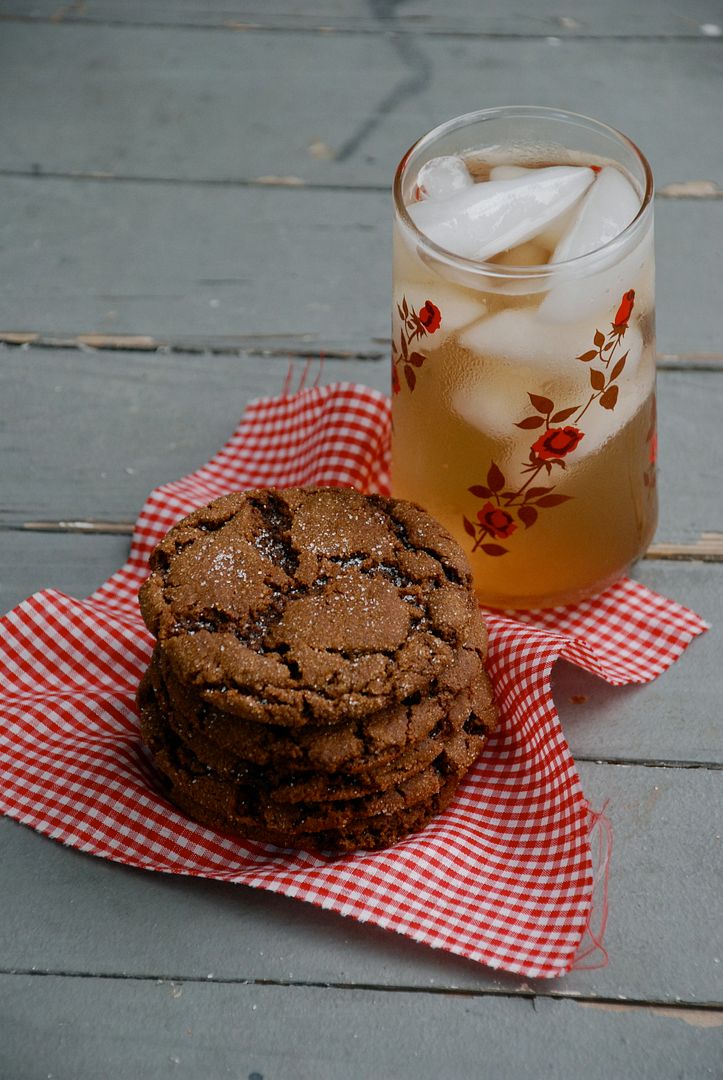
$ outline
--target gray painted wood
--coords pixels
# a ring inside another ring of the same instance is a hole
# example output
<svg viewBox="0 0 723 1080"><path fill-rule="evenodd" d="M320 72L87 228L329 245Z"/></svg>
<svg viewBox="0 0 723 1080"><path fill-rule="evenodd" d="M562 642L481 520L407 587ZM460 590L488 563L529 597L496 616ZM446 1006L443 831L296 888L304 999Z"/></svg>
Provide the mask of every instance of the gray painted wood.
<svg viewBox="0 0 723 1080"><path fill-rule="evenodd" d="M607 119L638 139L653 159L658 185L659 347L665 354L720 354L720 199L672 198L671 182L721 181L719 130L720 42L701 28L723 24L719 0L580 1L515 9L500 3L361 0L253 0L221 6L194 0L0 1L0 51L0 127L0 185L4 224L0 271L0 332L135 334L233 348L240 355L93 353L39 349L0 352L0 505L4 524L46 519L132 520L151 485L198 467L233 429L248 397L280 390L289 353L340 350L352 358L329 361L323 378L353 378L388 387L389 179L403 147L437 121L474 106L524 100L550 101ZM554 679L565 731L578 758L672 763L672 767L579 763L583 787L594 808L606 805L614 829L607 967L534 986L293 901L230 885L147 874L79 855L6 820L0 821L0 1016L0 1075L14 1078L129 1076L465 1076L711 1076L719 1066L721 1005L719 910L720 762L720 629L716 624L661 681L639 690L611 689L560 664ZM667 371L661 376L661 535L686 541L720 524L719 372ZM127 537L0 531L0 606L50 582L78 595L90 590L123 559ZM636 575L720 623L721 566L646 561ZM113 172L115 180L62 179L62 173ZM299 177L308 187L272 186L267 178Z"/></svg>
<svg viewBox="0 0 723 1080"><path fill-rule="evenodd" d="M47 588L54 588L72 596L83 597L91 593L124 563L128 555L130 537L119 535L86 535L75 533L70 535L9 531L0 531L0 614L6 612L32 593Z"/></svg>
<svg viewBox="0 0 723 1080"><path fill-rule="evenodd" d="M79 352L75 350L8 350L3 353L0 368L5 406L0 446L4 461L2 519L6 524L29 520L74 520L92 518L133 522L151 488L182 476L204 464L233 432L250 398L281 392L291 363L288 358ZM388 364L379 362L357 363L326 361L322 370L324 381L364 377L365 382L384 390L389 384ZM295 385L301 380L306 361L296 359L293 364ZM311 381L319 371L318 364L312 364Z"/></svg>
<svg viewBox="0 0 723 1080"><path fill-rule="evenodd" d="M481 5L474 0L453 0L441 6L433 0L332 0L276 0L227 3L222 6L197 0L95 0L59 5L56 0L2 0L0 15L7 17L14 15L29 19L51 19L55 22L109 22L125 24L224 28L230 30L260 27L287 29L333 29L365 32L391 30L419 34L440 32L526 36L568 36L587 35L625 37L636 35L681 37L705 35L707 26L721 22L720 5L714 0L688 0L684 7L672 0L649 0L637 3L632 11L625 0L609 0L603 5L590 0L568 0L561 12L560 5L547 3L513 9L498 0Z"/></svg>
<svg viewBox="0 0 723 1080"><path fill-rule="evenodd" d="M658 386L660 454L659 459L660 522L657 537L693 538L697 534L697 521L708 513L700 510L701 501L709 504L717 523L723 516L723 501L720 497L719 455L723 455L723 440L720 436L720 417L723 406L723 379L712 373L663 372L659 375ZM720 532L720 523L711 527Z"/></svg>
<svg viewBox="0 0 723 1080"><path fill-rule="evenodd" d="M134 521L150 489L194 470L207 461L234 430L250 398L281 393L289 367L288 356L216 356L68 350L7 348L0 353L0 387L5 405L0 447L5 459L0 523L16 525L29 520L87 520ZM663 371L659 377L661 519L656 539L668 542L693 541L704 531L723 531L723 503L719 496L723 459L723 444L718 436L723 388L723 372ZM321 366L320 381L352 380L386 391L389 385L388 361L329 360ZM301 381L306 362L297 358L293 364L295 384ZM319 364L311 362L308 383L319 375ZM695 455L695 483L691 482L691 453Z"/></svg>
<svg viewBox="0 0 723 1080"><path fill-rule="evenodd" d="M0 270L4 284L0 298L0 329L148 334L155 337L237 335L258 339L270 336L274 344L307 342L321 349L339 341L367 346L375 336L389 337L390 307L390 232L388 199L379 193L309 191L86 182L0 178L0 194L8 213Z"/></svg>
<svg viewBox="0 0 723 1080"><path fill-rule="evenodd" d="M125 183L0 176L0 198L6 210L0 264L0 332L139 334L172 340L230 335L252 344L377 352L390 335L391 253L390 199L385 193L366 191ZM723 257L717 240L723 225L723 200L661 200L657 208L658 346L661 353L722 353L716 316Z"/></svg>
<svg viewBox="0 0 723 1080"><path fill-rule="evenodd" d="M723 646L723 631L718 614L723 606L723 566L697 563L668 563L650 560L636 567L635 577L662 594L675 598L710 619L713 628L691 645L683 660L648 686L627 688L613 687L563 661L555 668L553 682L555 699L571 749L576 758L611 760L723 764L723 732L719 722L723 692L723 673L718 662ZM51 587L84 598L124 563L130 542L128 537L0 530L0 614L38 590Z"/></svg>
<svg viewBox="0 0 723 1080"><path fill-rule="evenodd" d="M722 40L702 37L693 16L686 26L698 41L625 40L629 15L620 14L623 39L563 40L559 35L534 39L402 36L386 33L344 34L240 33L206 30L193 33L167 28L7 22L2 26L0 93L17 104L3 112L0 169L233 181L292 176L313 184L390 186L395 166L408 145L438 123L475 108L516 103L547 104L595 116L627 132L649 155L659 189L672 182L709 179L723 187L723 166L718 139Z"/></svg>
<svg viewBox="0 0 723 1080"><path fill-rule="evenodd" d="M69 850L6 819L0 822L3 873L0 877L0 953L3 971L155 977L316 983L413 988L422 991L461 989L569 995L603 999L722 1005L719 917L720 772L706 770L581 764L579 769L584 792L597 810L605 804L615 834L609 884L609 917L605 939L609 965L554 980L524 981L419 945L398 936L288 899L228 884L136 871Z"/></svg>
<svg viewBox="0 0 723 1080"><path fill-rule="evenodd" d="M562 660L553 671L553 694L568 742L576 759L723 764L723 732L720 720L722 709L723 676L719 674L720 657L723 652L723 628L720 613L723 609L723 565L645 561L634 567L633 577L655 591L695 610L711 623L711 629L692 643L682 660L645 687L613 687Z"/></svg>
<svg viewBox="0 0 723 1080"><path fill-rule="evenodd" d="M588 1007L574 1002L505 999L316 988L297 989L190 983L116 982L103 979L0 978L0 1005L7 1019L7 1034L0 1049L0 1068L15 1080L70 1076L75 1080L91 1080L112 1075L115 1080L158 1080L165 1077L216 1080L228 1077L256 1080L378 1080L437 1080L441 1077L493 1076L498 1080L576 1080L583 1075L592 1080L635 1075L640 1080L710 1080L720 1063L722 1014L649 1009Z"/></svg>

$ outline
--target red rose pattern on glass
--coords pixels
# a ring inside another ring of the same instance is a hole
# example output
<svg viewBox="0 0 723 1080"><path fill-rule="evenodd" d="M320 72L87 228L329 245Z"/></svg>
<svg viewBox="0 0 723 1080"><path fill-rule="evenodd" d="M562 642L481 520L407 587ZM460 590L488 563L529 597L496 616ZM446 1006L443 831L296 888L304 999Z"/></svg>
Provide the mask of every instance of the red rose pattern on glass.
<svg viewBox="0 0 723 1080"><path fill-rule="evenodd" d="M624 293L607 334L596 328L591 349L577 356L577 360L590 364L590 396L586 402L558 409L551 398L527 392L534 412L515 425L522 430L544 429L530 448L529 457L519 471L528 478L515 490L509 490L504 473L494 461L489 465L485 484L476 484L468 489L472 495L485 501L474 522L463 514L463 528L475 542L472 551L480 550L491 556L503 556L509 549L494 541L509 539L519 526L529 529L537 521L540 510L549 509L568 501L573 497L555 492L555 486L534 486L533 482L544 470L549 478L554 469L566 469L565 458L574 452L586 433L577 425L594 402L609 411L614 410L619 394L618 380L625 367L629 350L612 362L625 335L634 306L635 291L630 289ZM392 387L394 395L401 392L400 367L410 393L414 391L417 379L416 369L420 369L426 360L425 354L410 348L414 342L436 332L442 323L440 308L428 299L417 313L404 296L396 308L402 323L399 343L392 339ZM655 487L657 446L655 411L653 407L648 435L649 465L644 477L645 486Z"/></svg>
<svg viewBox="0 0 723 1080"><path fill-rule="evenodd" d="M430 300L426 300L418 312L414 308L409 306L404 295L401 303L396 306L402 323L399 346L394 338L392 342L392 389L394 394L398 394L402 388L399 372L400 366L409 391L413 392L416 385L416 369L420 369L426 359L425 355L410 348L416 340L435 333L441 325L441 314L439 308Z"/></svg>
<svg viewBox="0 0 723 1080"><path fill-rule="evenodd" d="M515 425L522 430L543 430L530 449L528 459L519 469L526 480L512 491L502 471L494 461L490 465L484 483L469 487L470 494L485 501L474 521L463 515L463 528L475 542L472 551L480 550L491 556L503 556L510 549L493 541L506 540L521 526L527 530L537 522L540 511L552 508L570 500L572 496L555 493L555 485L533 485L543 471L549 478L554 471L566 469L565 458L573 453L586 434L578 425L593 403L609 411L614 410L619 394L618 380L625 367L629 350L615 359L615 355L621 345L634 307L635 291L631 289L624 293L607 335L596 329L591 349L577 356L577 360L590 365L590 395L587 401L560 408L549 397L527 392L534 412ZM655 480L655 417L653 413L649 435L650 461L645 478L646 486L653 487Z"/></svg>

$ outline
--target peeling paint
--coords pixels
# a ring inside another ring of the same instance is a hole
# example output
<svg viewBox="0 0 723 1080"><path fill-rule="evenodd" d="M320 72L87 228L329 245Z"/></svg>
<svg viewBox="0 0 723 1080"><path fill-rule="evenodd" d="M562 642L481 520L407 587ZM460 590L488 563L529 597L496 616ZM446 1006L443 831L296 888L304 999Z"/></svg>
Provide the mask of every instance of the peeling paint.
<svg viewBox="0 0 723 1080"><path fill-rule="evenodd" d="M308 145L307 150L310 156L318 160L333 160L335 156L335 152L326 143L319 139L315 139Z"/></svg>
<svg viewBox="0 0 723 1080"><path fill-rule="evenodd" d="M711 180L691 180L682 182L672 182L659 189L658 194L663 197L674 198L704 198L717 197L723 194L717 183Z"/></svg>
<svg viewBox="0 0 723 1080"><path fill-rule="evenodd" d="M715 1028L723 1026L723 1011L703 1009L631 1005L606 1002L578 1001L574 1003L585 1008L590 1008L612 1013L623 1013L628 1014L632 1011L643 1011L667 1019L676 1019L696 1028L703 1029Z"/></svg>
<svg viewBox="0 0 723 1080"><path fill-rule="evenodd" d="M263 175L255 178L253 182L261 185L278 186L288 186L301 187L305 186L305 181L299 177L291 175L284 176L270 175Z"/></svg>
<svg viewBox="0 0 723 1080"><path fill-rule="evenodd" d="M723 561L723 533L712 531L701 533L697 539L688 543L655 543L650 546L645 554L645 558L654 559L700 559L706 561Z"/></svg>

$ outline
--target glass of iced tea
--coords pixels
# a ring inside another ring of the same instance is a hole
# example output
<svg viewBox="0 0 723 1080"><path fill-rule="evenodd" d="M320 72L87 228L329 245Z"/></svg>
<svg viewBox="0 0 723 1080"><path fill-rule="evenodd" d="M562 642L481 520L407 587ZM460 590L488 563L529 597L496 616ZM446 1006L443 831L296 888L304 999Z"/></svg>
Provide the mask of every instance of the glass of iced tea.
<svg viewBox="0 0 723 1080"><path fill-rule="evenodd" d="M394 283L392 373L392 483L394 495L421 503L457 536L470 557L479 599L490 607L519 609L571 602L600 591L622 575L650 544L657 522L653 230L653 179L647 160L626 136L590 118L542 107L510 107L474 112L441 125L417 142L401 160L394 183Z"/></svg>

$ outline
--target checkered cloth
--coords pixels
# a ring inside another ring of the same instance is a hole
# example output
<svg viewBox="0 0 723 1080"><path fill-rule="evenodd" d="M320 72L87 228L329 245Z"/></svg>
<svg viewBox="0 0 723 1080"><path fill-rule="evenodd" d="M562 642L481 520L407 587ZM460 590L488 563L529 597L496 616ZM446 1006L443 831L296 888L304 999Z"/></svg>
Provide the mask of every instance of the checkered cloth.
<svg viewBox="0 0 723 1080"><path fill-rule="evenodd" d="M561 656L613 683L646 682L668 667L705 625L697 615L627 579L592 601L522 618L490 615L489 664L501 713L501 726L466 779L451 807L425 829L385 851L326 858L233 839L187 820L160 795L152 769L140 745L134 695L153 645L135 601L150 551L173 523L197 506L231 490L267 485L348 484L368 492L388 490L389 403L385 397L362 386L338 384L251 403L234 437L204 469L152 492L137 523L128 564L85 601L50 590L33 596L4 617L0 651L0 809L49 837L94 855L150 870L233 881L295 897L472 959L530 977L561 975L579 961L590 924L595 877L590 841L590 813L549 692L553 662Z"/></svg>

